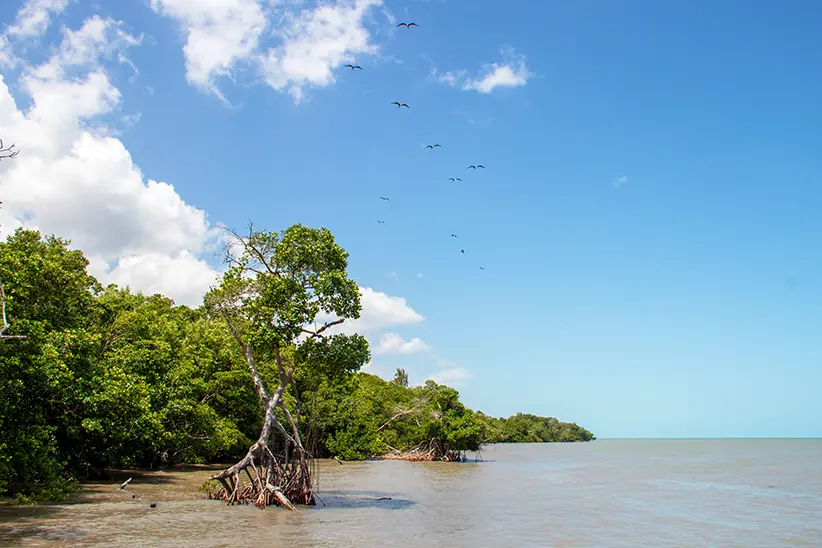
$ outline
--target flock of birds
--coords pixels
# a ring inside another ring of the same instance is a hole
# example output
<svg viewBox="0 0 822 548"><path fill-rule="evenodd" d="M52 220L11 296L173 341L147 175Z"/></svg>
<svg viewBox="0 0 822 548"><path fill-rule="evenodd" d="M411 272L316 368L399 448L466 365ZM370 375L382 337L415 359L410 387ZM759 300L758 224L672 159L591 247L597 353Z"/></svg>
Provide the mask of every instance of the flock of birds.
<svg viewBox="0 0 822 548"><path fill-rule="evenodd" d="M402 27L409 29L412 27L419 27L419 25L414 22L404 22L397 24L397 28ZM358 70L362 71L363 69L360 65L346 64L343 68L349 68L351 72ZM410 109L408 104L399 101L395 101L389 104L396 105L397 109L405 108ZM475 171L479 169L486 169L484 165L480 164L472 164L465 169ZM426 145L424 150L433 150L437 148L442 148L442 144L437 143ZM447 180L454 183L461 182L464 180L459 177L451 177ZM390 198L384 196L380 196L380 200L382 201L391 202ZM385 224L385 220L377 220L378 224ZM465 250L460 248L460 254L465 255ZM452 233L451 238L459 238L456 234ZM485 270L484 266L480 266L479 270Z"/></svg>

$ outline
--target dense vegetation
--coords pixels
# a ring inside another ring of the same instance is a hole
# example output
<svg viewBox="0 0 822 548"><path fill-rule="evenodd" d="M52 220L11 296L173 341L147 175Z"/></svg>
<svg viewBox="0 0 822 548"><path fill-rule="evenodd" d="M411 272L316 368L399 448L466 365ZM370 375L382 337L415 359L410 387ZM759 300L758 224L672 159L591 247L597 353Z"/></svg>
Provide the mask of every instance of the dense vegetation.
<svg viewBox="0 0 822 548"><path fill-rule="evenodd" d="M263 419L260 404L245 359L223 320L204 307L193 309L177 305L161 295L147 296L112 286L104 287L85 271L88 263L81 252L69 250L67 241L20 229L0 244L0 276L7 296L8 335L22 338L0 340L0 492L25 498L55 498L71 490L77 480L100 475L105 467L155 467L184 462L193 463L233 460L244 454L259 434ZM441 440L452 451L474 451L484 443L529 441L589 441L592 433L576 425L525 414L499 420L471 410L460 403L457 390L431 382L412 388L401 369L393 381L332 365L342 358L332 354L301 360L283 398L297 419L304 443L314 456L361 459L402 449L433 439ZM274 366L263 359L258 364L262 377L277 375Z"/></svg>

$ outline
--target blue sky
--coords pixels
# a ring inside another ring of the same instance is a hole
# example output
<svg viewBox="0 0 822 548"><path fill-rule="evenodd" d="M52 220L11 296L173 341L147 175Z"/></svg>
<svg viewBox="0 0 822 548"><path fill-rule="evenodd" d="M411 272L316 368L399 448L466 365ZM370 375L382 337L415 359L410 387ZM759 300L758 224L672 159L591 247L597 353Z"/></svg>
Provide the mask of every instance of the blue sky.
<svg viewBox="0 0 822 548"><path fill-rule="evenodd" d="M494 415L529 412L577 422L602 437L822 436L822 268L822 75L816 67L822 46L822 8L815 2L437 2L331 2L322 12L311 2L269 9L253 0L166 0L108 3L13 0L3 19L0 127L25 152L0 170L4 228L24 223L68 237L92 257L93 273L104 279L194 303L218 266L210 252L216 224L282 229L296 222L330 228L351 255L350 272L362 287L371 289L369 339L379 349L368 369L384 375L404 366L415 383L430 376L454 382L468 405ZM60 101L69 82L79 82L74 100ZM67 199L79 200L68 214L56 205ZM84 25L96 14L103 33ZM399 21L416 21L419 28L396 29ZM341 66L351 61L365 70L352 72ZM464 169L477 162L488 167L483 172ZM204 9L214 25L204 29ZM63 38L75 31L75 47Z"/></svg>

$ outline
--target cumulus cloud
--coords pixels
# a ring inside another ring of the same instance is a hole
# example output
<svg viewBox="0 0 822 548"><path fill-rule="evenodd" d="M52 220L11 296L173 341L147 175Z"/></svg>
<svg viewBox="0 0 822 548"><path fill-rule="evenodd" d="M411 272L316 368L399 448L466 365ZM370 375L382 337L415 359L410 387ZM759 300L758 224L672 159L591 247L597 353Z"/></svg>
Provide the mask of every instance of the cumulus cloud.
<svg viewBox="0 0 822 548"><path fill-rule="evenodd" d="M467 91L476 91L487 95L497 88L506 87L521 87L526 85L532 74L528 69L525 56L517 53L512 48L506 47L501 50L504 62L485 65L475 77L468 77L468 71L464 69L453 72L437 73L436 69L432 70L432 76L440 82L453 87L458 86Z"/></svg>
<svg viewBox="0 0 822 548"><path fill-rule="evenodd" d="M428 352L430 349L429 345L417 337L407 340L397 333L389 332L381 335L378 346L372 350L373 355L390 354L410 355Z"/></svg>
<svg viewBox="0 0 822 548"><path fill-rule="evenodd" d="M458 387L464 385L469 379L473 378L473 374L467 369L462 367L454 367L456 368L444 369L434 373L428 377L428 380L432 380L438 384L442 384L454 387Z"/></svg>
<svg viewBox="0 0 822 548"><path fill-rule="evenodd" d="M391 327L416 324L423 321L424 317L408 305L406 298L395 296L390 296L385 293L377 291L369 287L360 287L362 310L358 319L346 322L329 330L330 333L340 333L351 334L356 333L367 335ZM321 315L317 319L320 323L335 319L332 315Z"/></svg>
<svg viewBox="0 0 822 548"><path fill-rule="evenodd" d="M236 63L249 58L256 49L266 25L266 16L260 2L252 0L152 0L150 5L156 12L175 19L181 27L185 38L184 53L186 65L186 77L188 82L200 88L214 93L223 98L216 85L216 78L229 75Z"/></svg>
<svg viewBox="0 0 822 548"><path fill-rule="evenodd" d="M12 95L7 77L0 75L0 124L5 140L16 142L21 152L16 159L0 163L0 192L5 206L0 211L0 222L4 236L21 225L70 239L73 247L82 249L90 261L90 271L104 283L113 282L147 292L162 292L182 304L196 305L218 274L199 257L215 234L204 212L185 202L171 184L144 178L123 143L110 135L106 123L119 118L122 97L103 66L105 60L123 60L127 49L139 45L141 38L126 33L121 22L97 16L85 20L78 30L64 29L57 51L41 65L23 67L15 87L31 106L24 111ZM17 18L19 29L35 29L42 34L49 21L42 13L55 14L59 1L26 3ZM15 30L20 35L35 31Z"/></svg>
<svg viewBox="0 0 822 548"><path fill-rule="evenodd" d="M231 76L233 71L242 66L254 69L270 87L276 90L287 90L299 103L307 87L325 87L335 82L334 69L355 61L357 55L378 53L378 47L373 43L365 22L375 8L382 6L384 0L340 0L319 3L316 7L297 10L296 5L303 2L263 2L259 0L150 0L154 10L177 21L183 30L186 42L184 48L188 82L221 96L216 84L218 77ZM271 47L267 40L272 37L279 42Z"/></svg>

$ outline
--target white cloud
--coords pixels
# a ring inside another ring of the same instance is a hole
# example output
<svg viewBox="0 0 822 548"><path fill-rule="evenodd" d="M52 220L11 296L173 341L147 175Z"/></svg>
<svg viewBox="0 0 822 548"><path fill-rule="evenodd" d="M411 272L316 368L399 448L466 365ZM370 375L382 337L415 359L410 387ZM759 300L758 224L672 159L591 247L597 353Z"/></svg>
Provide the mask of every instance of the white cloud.
<svg viewBox="0 0 822 548"><path fill-rule="evenodd" d="M517 53L511 48L507 47L500 50L505 62L485 65L478 76L469 79L466 70L451 71L438 75L436 69L432 70L432 75L440 82L453 87L459 86L466 91L472 90L487 94L498 88L505 87L521 87L525 85L533 74L528 70L525 56Z"/></svg>
<svg viewBox="0 0 822 548"><path fill-rule="evenodd" d="M18 12L14 23L8 26L4 34L15 37L35 37L43 35L50 24L52 16L56 15L64 11L69 4L69 0L28 0Z"/></svg>
<svg viewBox="0 0 822 548"><path fill-rule="evenodd" d="M270 87L276 90L287 90L299 103L307 86L325 87L335 82L333 70L347 63L353 63L359 54L376 54L379 48L370 41L371 35L364 23L374 8L382 5L383 0L339 0L323 2L312 8L297 9L298 1L273 1L266 4L258 0L150 0L154 10L178 21L186 38L184 49L187 79L191 83L224 99L216 84L218 77L231 77L234 70L241 65L253 67ZM262 44L271 35L280 41L275 47Z"/></svg>
<svg viewBox="0 0 822 548"><path fill-rule="evenodd" d="M300 101L305 87L310 86L324 87L334 82L333 69L355 61L357 54L375 54L378 48L369 41L370 35L362 21L371 8L382 4L382 0L360 0L346 1L340 0L332 5L320 5L316 8L303 10L299 15L285 14L286 28L275 32L283 39L282 45L267 51L261 58L261 68L266 81L273 89L280 90L287 87L296 100Z"/></svg>
<svg viewBox="0 0 822 548"><path fill-rule="evenodd" d="M391 296L368 287L360 288L362 310L358 319L345 322L327 331L331 333L343 333L350 334L357 333L365 335L391 327L403 325L410 325L422 322L425 318L408 305L405 297ZM334 319L333 316L321 315L316 319L320 323Z"/></svg>
<svg viewBox="0 0 822 548"><path fill-rule="evenodd" d="M429 376L427 380L432 380L438 384L442 384L454 387L458 387L465 384L469 380L473 378L473 374L465 368L457 367L456 368L446 369L437 372Z"/></svg>
<svg viewBox="0 0 822 548"><path fill-rule="evenodd" d="M82 249L91 262L90 271L104 283L114 282L148 292L161 292L184 304L198 305L202 295L217 273L198 257L215 235L204 212L186 203L169 183L145 179L122 142L112 136L105 123L120 119L121 93L112 83L101 62L108 59L121 59L125 49L138 45L141 40L125 32L120 22L96 16L87 19L79 30L65 30L55 54L40 66L24 67L18 83L21 94L32 102L28 110L19 109L4 76L0 75L0 126L4 139L16 143L20 153L16 159L0 163L0 190L4 204L0 212L0 223L4 236L20 225L70 239L73 247Z"/></svg>
<svg viewBox="0 0 822 548"><path fill-rule="evenodd" d="M627 176L623 176L618 178L613 181L612 182L613 185L618 188L624 184L628 181L628 177Z"/></svg>
<svg viewBox="0 0 822 548"><path fill-rule="evenodd" d="M214 82L219 76L230 76L232 68L240 61L248 59L256 49L266 25L266 17L260 2L256 0L151 0L151 7L157 12L175 19L181 26L186 40L184 51L186 66L186 77L189 83L222 97Z"/></svg>
<svg viewBox="0 0 822 548"><path fill-rule="evenodd" d="M414 338L407 340L397 333L389 332L381 335L378 346L372 350L374 355L389 354L395 354L408 355L428 352L431 347L419 338Z"/></svg>

